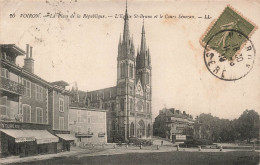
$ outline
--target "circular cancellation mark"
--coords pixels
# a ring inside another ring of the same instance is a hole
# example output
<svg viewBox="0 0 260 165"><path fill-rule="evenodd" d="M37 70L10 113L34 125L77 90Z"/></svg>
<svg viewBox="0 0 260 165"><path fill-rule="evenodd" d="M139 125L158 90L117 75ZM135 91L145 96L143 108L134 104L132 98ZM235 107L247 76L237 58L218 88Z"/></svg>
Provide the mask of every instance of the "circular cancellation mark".
<svg viewBox="0 0 260 165"><path fill-rule="evenodd" d="M222 80L229 81L233 81L238 80L246 76L251 70L253 66L254 62L255 54L255 50L254 46L252 42L246 35L239 31L227 29L220 31L211 37L205 46L204 51L204 60L207 67L211 74L218 78Z"/></svg>

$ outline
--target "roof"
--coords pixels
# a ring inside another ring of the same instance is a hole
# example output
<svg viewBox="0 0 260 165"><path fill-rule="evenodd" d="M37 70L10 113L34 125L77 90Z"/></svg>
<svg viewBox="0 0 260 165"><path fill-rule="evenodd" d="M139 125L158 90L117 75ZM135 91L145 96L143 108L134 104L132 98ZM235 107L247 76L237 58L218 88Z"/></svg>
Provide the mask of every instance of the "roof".
<svg viewBox="0 0 260 165"><path fill-rule="evenodd" d="M115 86L111 87L109 87L101 89L90 91L85 92L87 93L91 93L94 92L92 93L99 92L103 92L108 90L115 89L117 87ZM83 91L82 90L82 92L83 92Z"/></svg>
<svg viewBox="0 0 260 165"><path fill-rule="evenodd" d="M51 83L58 86L60 86L65 87L69 85L67 82L60 80L62 81L57 81Z"/></svg>
<svg viewBox="0 0 260 165"><path fill-rule="evenodd" d="M194 120L187 114L188 115L183 114L180 110L173 109L175 108L172 108L168 109L164 109L160 111L163 112L158 115L163 114L168 117L182 118L183 119Z"/></svg>
<svg viewBox="0 0 260 165"><path fill-rule="evenodd" d="M109 110L100 109L93 107L84 107L72 106L70 105L69 109L72 110L84 110L95 111L106 112Z"/></svg>
<svg viewBox="0 0 260 165"><path fill-rule="evenodd" d="M25 51L21 49L14 44L2 44L0 45L3 49L4 48L12 50L10 51L16 54L17 55L24 55L25 53Z"/></svg>

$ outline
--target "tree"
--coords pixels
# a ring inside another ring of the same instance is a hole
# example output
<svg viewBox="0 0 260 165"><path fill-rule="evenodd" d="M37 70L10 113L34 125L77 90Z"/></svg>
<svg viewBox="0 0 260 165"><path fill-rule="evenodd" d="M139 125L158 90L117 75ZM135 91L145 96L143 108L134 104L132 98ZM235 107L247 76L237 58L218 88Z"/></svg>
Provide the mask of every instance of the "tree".
<svg viewBox="0 0 260 165"><path fill-rule="evenodd" d="M238 119L236 123L236 129L239 134L240 141L241 140L247 140L248 143L252 138L259 138L259 115L256 111L252 110L245 110L241 116Z"/></svg>
<svg viewBox="0 0 260 165"><path fill-rule="evenodd" d="M199 133L201 138L203 139L207 139L211 140L215 142L233 142L236 140L247 140L248 143L252 138L259 138L259 130L260 124L259 115L256 111L252 110L245 110L238 119L231 120L231 121L227 119L220 119L217 117L215 117L210 114L205 114L203 113L199 115L196 119L195 124L195 134Z"/></svg>
<svg viewBox="0 0 260 165"><path fill-rule="evenodd" d="M229 140L233 138L230 137L231 128L230 121L227 119L220 119L217 117L215 117L210 114L206 114L202 113L196 119L195 124L195 128L200 128L200 136L202 139L206 139L211 140L215 142L222 142L231 141ZM197 129L194 130L198 131Z"/></svg>

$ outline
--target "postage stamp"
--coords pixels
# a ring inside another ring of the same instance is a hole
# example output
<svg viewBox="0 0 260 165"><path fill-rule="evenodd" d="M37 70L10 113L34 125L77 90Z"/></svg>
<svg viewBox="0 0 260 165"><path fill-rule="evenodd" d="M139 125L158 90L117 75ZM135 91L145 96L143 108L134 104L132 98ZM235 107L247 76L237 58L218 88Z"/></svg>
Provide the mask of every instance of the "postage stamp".
<svg viewBox="0 0 260 165"><path fill-rule="evenodd" d="M242 78L252 69L255 52L253 44L250 40L251 36L257 28L257 26L229 5L228 5L221 14L218 19L214 20L200 40L201 45L205 48L204 53L205 64L211 73L217 77L224 80L236 80ZM242 60L246 67L242 72L241 67L237 67L242 64ZM228 72L231 74L226 78ZM244 57L248 54L250 57ZM224 74L220 74L221 71ZM253 51L248 53L248 51ZM246 61L246 59L250 61ZM239 65L236 63L240 63Z"/></svg>
<svg viewBox="0 0 260 165"><path fill-rule="evenodd" d="M204 50L204 59L206 66L211 73L218 78L224 80L228 81L232 81L240 79L247 75L253 67L255 55L255 50L254 46L252 42L247 36L240 32L236 30L223 30L213 35L207 43ZM218 38L226 34L227 33L232 33L233 36L238 36L240 37L235 40L234 40L233 44L238 45L238 44L241 40L245 40L245 44L238 54L234 54L234 60L229 60L223 55L218 52L214 49L209 46L209 45L213 45L216 40L216 38Z"/></svg>

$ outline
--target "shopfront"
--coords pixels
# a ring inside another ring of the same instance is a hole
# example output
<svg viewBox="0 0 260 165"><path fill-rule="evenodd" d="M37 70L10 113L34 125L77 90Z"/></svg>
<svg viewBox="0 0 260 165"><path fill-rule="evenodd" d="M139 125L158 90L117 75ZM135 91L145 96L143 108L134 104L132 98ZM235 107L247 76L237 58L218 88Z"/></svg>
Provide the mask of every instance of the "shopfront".
<svg viewBox="0 0 260 165"><path fill-rule="evenodd" d="M57 134L55 135L59 137L59 142L57 148L57 152L68 151L70 151L70 148L71 144L75 143L76 138L75 137L74 135L70 134Z"/></svg>
<svg viewBox="0 0 260 165"><path fill-rule="evenodd" d="M57 151L57 143L59 139L55 136L50 133L46 130L27 130L7 129L0 129L1 143L1 153L4 155L20 155L21 157L39 154L50 153L56 153Z"/></svg>

